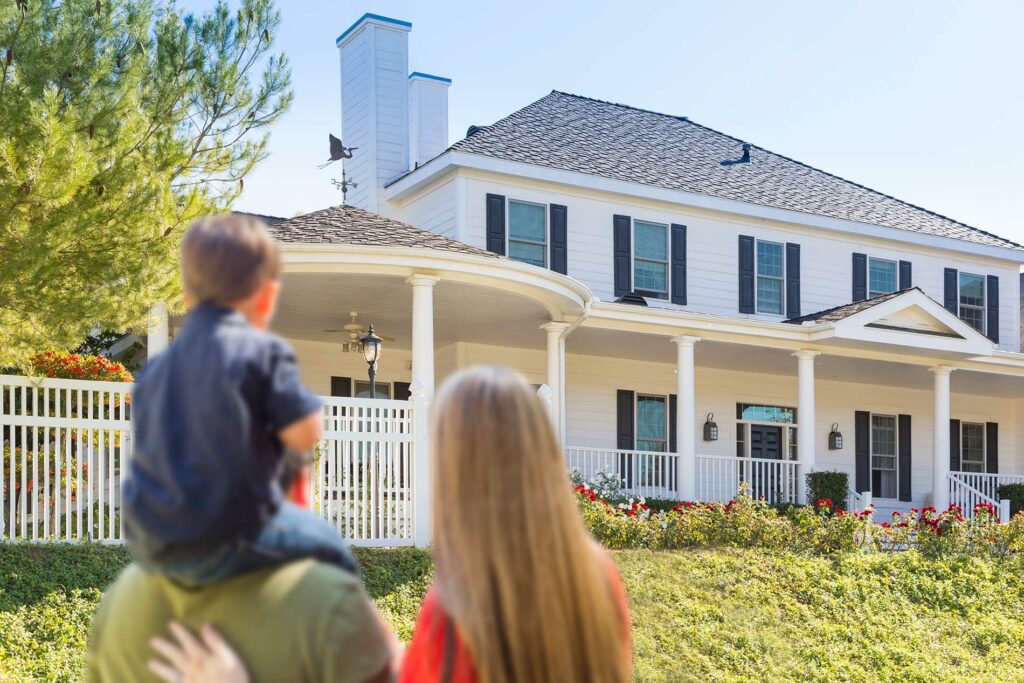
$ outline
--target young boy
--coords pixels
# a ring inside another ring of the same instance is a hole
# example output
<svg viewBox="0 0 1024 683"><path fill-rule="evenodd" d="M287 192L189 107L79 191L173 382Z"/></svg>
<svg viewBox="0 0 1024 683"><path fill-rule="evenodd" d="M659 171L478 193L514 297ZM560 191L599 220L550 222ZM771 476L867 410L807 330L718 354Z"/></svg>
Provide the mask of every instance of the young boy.
<svg viewBox="0 0 1024 683"><path fill-rule="evenodd" d="M322 431L321 402L301 384L295 354L285 341L267 332L279 291L280 253L261 222L252 217L232 215L201 220L191 227L182 243L181 272L189 312L182 332L164 353L150 360L136 384L132 400L135 439L129 474L123 486L123 509L127 545L137 562L148 570L162 573L185 584L200 585L302 557L316 557L355 572L356 564L338 533L325 521L291 503L283 502L278 480L284 448L305 452L314 446Z"/></svg>

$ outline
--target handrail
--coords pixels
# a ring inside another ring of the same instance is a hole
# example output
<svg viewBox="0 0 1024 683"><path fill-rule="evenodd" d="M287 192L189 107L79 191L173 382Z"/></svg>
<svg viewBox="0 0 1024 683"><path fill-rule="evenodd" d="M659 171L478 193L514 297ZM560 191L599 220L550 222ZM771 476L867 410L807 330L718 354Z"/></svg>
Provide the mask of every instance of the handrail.
<svg viewBox="0 0 1024 683"><path fill-rule="evenodd" d="M958 477L958 473L951 472L946 475L948 481L956 483L960 489L965 489L967 492L972 493L980 498L985 502L991 503L993 505L998 506L998 501L979 490L971 486Z"/></svg>

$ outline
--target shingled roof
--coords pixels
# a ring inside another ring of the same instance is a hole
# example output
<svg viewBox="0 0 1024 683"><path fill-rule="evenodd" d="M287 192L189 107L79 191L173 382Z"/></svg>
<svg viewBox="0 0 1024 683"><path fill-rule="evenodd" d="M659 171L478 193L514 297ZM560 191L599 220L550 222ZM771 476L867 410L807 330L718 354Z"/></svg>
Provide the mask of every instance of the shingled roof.
<svg viewBox="0 0 1024 683"><path fill-rule="evenodd" d="M501 258L494 254L459 241L354 207L340 205L268 224L268 229L277 240L286 243L348 244L355 245L416 247L496 258Z"/></svg>
<svg viewBox="0 0 1024 683"><path fill-rule="evenodd" d="M556 91L489 126L482 127L452 146L453 150L733 200L973 242L979 244L1024 250L1023 246L751 144L749 162L722 166L721 161L741 158L743 141L682 118Z"/></svg>
<svg viewBox="0 0 1024 683"><path fill-rule="evenodd" d="M856 314L914 290L921 291L917 286L912 288L898 291L846 304L799 317L787 319L783 322L794 324L801 324L805 322L814 322L821 323L838 322Z"/></svg>

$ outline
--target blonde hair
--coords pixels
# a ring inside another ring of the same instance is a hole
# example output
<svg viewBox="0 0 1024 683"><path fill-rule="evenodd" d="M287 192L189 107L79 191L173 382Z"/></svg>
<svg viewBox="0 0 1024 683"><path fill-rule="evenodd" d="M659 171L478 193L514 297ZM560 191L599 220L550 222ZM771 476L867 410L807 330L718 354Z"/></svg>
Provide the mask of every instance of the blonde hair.
<svg viewBox="0 0 1024 683"><path fill-rule="evenodd" d="M434 540L439 600L468 644L481 683L626 683L631 677L626 644L628 633L611 581L611 574L584 528L573 499L563 457L549 418L531 386L518 373L499 367L480 367L461 372L447 382L437 396L432 431Z"/></svg>
<svg viewBox="0 0 1024 683"><path fill-rule="evenodd" d="M208 302L224 305L234 304L255 293L264 282L279 279L282 266L278 246L270 236L263 221L253 216L242 214L230 214L202 219L193 224L184 237L181 246L181 273L184 290L198 303Z"/></svg>

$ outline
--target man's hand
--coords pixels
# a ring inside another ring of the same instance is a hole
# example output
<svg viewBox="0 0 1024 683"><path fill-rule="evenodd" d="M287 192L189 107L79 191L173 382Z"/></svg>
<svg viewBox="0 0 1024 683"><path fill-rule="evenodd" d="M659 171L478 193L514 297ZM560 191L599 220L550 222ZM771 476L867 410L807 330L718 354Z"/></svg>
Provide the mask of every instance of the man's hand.
<svg viewBox="0 0 1024 683"><path fill-rule="evenodd" d="M323 413L319 410L297 420L278 432L277 436L286 447L299 452L308 451L319 441L323 430Z"/></svg>

